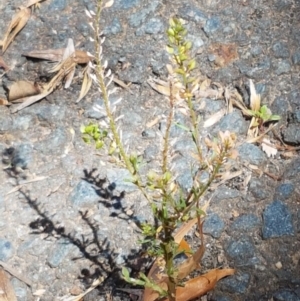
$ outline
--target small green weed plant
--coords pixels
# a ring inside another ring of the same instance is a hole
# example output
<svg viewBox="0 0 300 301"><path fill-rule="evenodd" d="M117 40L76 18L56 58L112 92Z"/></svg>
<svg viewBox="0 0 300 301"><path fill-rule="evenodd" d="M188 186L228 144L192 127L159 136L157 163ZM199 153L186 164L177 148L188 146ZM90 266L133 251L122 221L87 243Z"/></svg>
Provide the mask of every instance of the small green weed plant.
<svg viewBox="0 0 300 301"><path fill-rule="evenodd" d="M203 277L207 287L204 291L198 290L196 294L192 295L191 283L183 281L189 274L199 266L199 262L194 262L200 259L204 251L203 241L200 249L196 258L188 247L182 247L183 239L178 240L178 229L183 229L185 225L192 225L197 222L200 233L205 212L201 209L200 202L212 184L220 175L229 158L235 158L236 154L234 148L236 136L228 132L219 132L219 137L213 140L201 137L201 128L199 128L199 118L194 108L193 99L194 92L199 88L199 79L193 76L193 72L196 67L196 60L189 54L193 44L186 39L187 32L181 19L171 18L167 32L168 42L166 49L170 56L170 63L167 67L169 72L168 85L169 95L167 99L169 106L169 111L166 118L166 128L163 137L160 171L150 169L148 175L142 175L140 171L141 159L133 152L128 154L117 125L118 116L114 113L115 109L110 102L110 95L115 91L110 87L113 78L110 70L106 70L107 63L102 60L102 46L104 39L101 34L99 26L102 9L111 5L113 1L105 2L97 0L97 9L95 13L88 11L87 15L91 18L94 31L95 57L93 68L95 73L92 77L102 95L104 103L104 108L107 118L107 122L100 124L91 124L82 127L83 138L86 143L95 142L96 148L107 148L110 155L114 157L115 161L125 167L131 174L131 182L135 184L149 203L155 222L154 224L146 222L141 226L143 238L142 242L147 245L148 254L156 259L155 264L159 268L161 277L154 273L146 275L141 272L138 278L131 278L128 270L124 267L122 271L124 279L129 283L145 287L144 300L150 301L155 300L186 301L198 296L213 288L212 284L221 278L234 272L230 268L218 276L217 270L213 275L214 282L209 280L209 276ZM189 123L184 125L195 146L193 156L194 160L193 165L195 171L192 175L193 181L192 187L186 192L180 187L170 167L172 162L170 154L172 150L170 134L171 127L175 124L174 114L184 102L189 116ZM186 253L189 258L182 264L176 267L174 258L181 253ZM205 181L200 180L203 174L207 175Z"/></svg>

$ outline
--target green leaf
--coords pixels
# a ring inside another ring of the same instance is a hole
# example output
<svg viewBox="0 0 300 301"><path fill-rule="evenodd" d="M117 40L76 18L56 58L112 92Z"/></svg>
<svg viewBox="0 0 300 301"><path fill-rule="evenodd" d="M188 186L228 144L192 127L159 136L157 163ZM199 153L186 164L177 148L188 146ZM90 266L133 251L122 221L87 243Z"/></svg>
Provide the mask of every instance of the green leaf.
<svg viewBox="0 0 300 301"><path fill-rule="evenodd" d="M273 115L268 119L271 121L277 121L281 119L282 118L278 115Z"/></svg>
<svg viewBox="0 0 300 301"><path fill-rule="evenodd" d="M103 147L104 143L103 141L97 141L95 147L96 145L96 149L99 149Z"/></svg>
<svg viewBox="0 0 300 301"><path fill-rule="evenodd" d="M177 122L173 123L178 127L188 132L191 132L189 131L191 130L182 124Z"/></svg>
<svg viewBox="0 0 300 301"><path fill-rule="evenodd" d="M122 274L125 280L128 281L126 280L130 279L129 271L126 267L122 267Z"/></svg>

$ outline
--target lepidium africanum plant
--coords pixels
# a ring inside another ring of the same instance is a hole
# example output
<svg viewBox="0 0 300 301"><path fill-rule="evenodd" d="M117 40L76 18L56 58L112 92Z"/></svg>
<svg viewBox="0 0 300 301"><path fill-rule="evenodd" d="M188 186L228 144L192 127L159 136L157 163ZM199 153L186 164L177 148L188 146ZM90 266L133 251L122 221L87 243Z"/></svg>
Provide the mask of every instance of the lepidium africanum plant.
<svg viewBox="0 0 300 301"><path fill-rule="evenodd" d="M147 244L148 253L155 261L148 275L141 273L138 278L131 278L128 270L124 267L122 271L124 279L131 284L144 286L144 301L164 300L177 301L186 301L201 295L212 289L217 281L221 278L234 273L234 269L216 269L185 282L185 278L193 271L199 267L199 262L204 252L203 236L201 227L205 213L200 206L200 201L211 186L218 178L229 158L234 158L236 154L234 148L236 136L228 132L219 132L219 137L213 140L201 137L201 128L199 128L199 120L193 106L193 94L199 87L199 79L193 76L193 72L196 67L196 61L190 54L192 43L186 40L187 31L181 19L171 18L167 32L168 41L167 50L170 56L171 64L167 66L169 74L168 83L169 95L166 100L169 105L169 111L166 118L166 127L162 142L160 171L151 170L147 175L141 175L139 167L140 160L134 152L126 151L127 147L122 141L121 132L117 127L118 117L115 112L115 107L110 102L110 95L116 91L111 86L113 76L102 56L102 45L104 40L99 27L102 10L112 5L113 1L104 2L97 0L97 12L87 11L87 15L91 18L91 25L94 31L95 57L92 77L102 95L104 103L104 108L107 118L107 122L100 124L90 124L81 128L86 142L95 141L97 148L107 147L110 154L114 157L116 164L122 164L131 174L131 182L135 184L149 203L156 223L147 222L141 225L143 239L143 243ZM190 123L184 126L195 145L193 183L191 188L186 192L180 188L171 169L172 161L170 157L172 150L170 135L171 128L174 124L174 114L180 105L185 105L190 119ZM196 222L202 239L200 248L194 254L184 239L184 235ZM188 257L182 264L175 265L175 257L184 252ZM199 181L204 172L207 176L205 181Z"/></svg>

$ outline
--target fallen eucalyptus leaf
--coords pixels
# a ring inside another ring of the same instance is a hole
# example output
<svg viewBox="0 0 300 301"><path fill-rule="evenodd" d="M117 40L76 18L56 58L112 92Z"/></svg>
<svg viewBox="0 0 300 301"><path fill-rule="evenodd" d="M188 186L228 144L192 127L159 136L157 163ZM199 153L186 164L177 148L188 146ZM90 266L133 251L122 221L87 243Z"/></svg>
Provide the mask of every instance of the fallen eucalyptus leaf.
<svg viewBox="0 0 300 301"><path fill-rule="evenodd" d="M221 110L212 115L204 122L203 127L206 128L211 126L218 122L226 113L226 109L221 109Z"/></svg>

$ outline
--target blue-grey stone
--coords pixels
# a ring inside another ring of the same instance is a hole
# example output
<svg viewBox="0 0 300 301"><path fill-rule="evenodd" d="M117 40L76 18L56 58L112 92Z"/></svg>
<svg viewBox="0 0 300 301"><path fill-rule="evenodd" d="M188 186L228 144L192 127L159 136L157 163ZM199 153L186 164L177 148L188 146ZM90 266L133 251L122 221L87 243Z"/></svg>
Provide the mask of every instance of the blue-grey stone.
<svg viewBox="0 0 300 301"><path fill-rule="evenodd" d="M159 147L158 149L157 145L151 144L148 146L147 146L144 152L144 159L148 162L149 162L155 159L156 157L159 153Z"/></svg>
<svg viewBox="0 0 300 301"><path fill-rule="evenodd" d="M232 111L234 112L228 114L223 117L217 125L217 126L214 132L217 131L224 131L229 130L227 131L233 132L237 134L244 135L247 133L248 128L246 123L242 115L239 111Z"/></svg>
<svg viewBox="0 0 300 301"><path fill-rule="evenodd" d="M233 301L233 299L229 298L230 297L223 295L225 294L214 294L213 299L211 300L218 301Z"/></svg>
<svg viewBox="0 0 300 301"><path fill-rule="evenodd" d="M254 45L250 50L252 55L255 57L256 57L260 56L263 52L263 48L259 45Z"/></svg>
<svg viewBox="0 0 300 301"><path fill-rule="evenodd" d="M22 282L16 278L12 278L11 281L12 286L14 290L15 294L17 298L17 300L27 301L27 289L26 284Z"/></svg>
<svg viewBox="0 0 300 301"><path fill-rule="evenodd" d="M64 240L59 242L58 242L51 253L48 257L48 264L53 268L57 267L64 261L70 250L72 246L69 241Z"/></svg>
<svg viewBox="0 0 300 301"><path fill-rule="evenodd" d="M7 108L3 106L0 106L0 132L5 131L11 130L11 129L13 125L13 120L12 118L7 111Z"/></svg>
<svg viewBox="0 0 300 301"><path fill-rule="evenodd" d="M249 143L245 143L243 144L237 148L239 154L239 158L244 161L249 162L247 163L253 164L258 166L262 164L266 159L266 157L264 153L260 148L253 144Z"/></svg>
<svg viewBox="0 0 300 301"><path fill-rule="evenodd" d="M276 97L272 104L270 108L273 114L277 114L281 116L287 112L289 106L288 102L284 97L280 96Z"/></svg>
<svg viewBox="0 0 300 301"><path fill-rule="evenodd" d="M214 213L209 215L205 219L203 227L203 233L208 234L215 238L219 238L221 235L224 229L225 225L223 221L217 214Z"/></svg>
<svg viewBox="0 0 300 301"><path fill-rule="evenodd" d="M123 192L123 191L127 192L131 192L137 190L137 187L130 180L133 178L127 169L119 169L115 168L113 169L108 169L107 172L107 178L109 182L112 189L118 192Z"/></svg>
<svg viewBox="0 0 300 301"><path fill-rule="evenodd" d="M291 183L284 183L280 185L276 188L276 189L274 197L277 199L283 200L282 201L287 199L291 196L294 191L294 185Z"/></svg>
<svg viewBox="0 0 300 301"><path fill-rule="evenodd" d="M208 35L209 35L216 31L220 28L221 22L220 24L220 19L217 17L212 17L207 20L203 28L204 32Z"/></svg>
<svg viewBox="0 0 300 301"><path fill-rule="evenodd" d="M294 229L292 221L292 216L290 211L286 204L280 201L275 200L274 202L267 206L263 214L263 226L262 231L263 239L267 239L275 237L280 237L286 235L294 235Z"/></svg>
<svg viewBox="0 0 300 301"><path fill-rule="evenodd" d="M184 19L198 23L204 24L207 19L207 18L203 11L202 11L194 6L188 5L184 5L183 7L179 9L179 15Z"/></svg>
<svg viewBox="0 0 300 301"><path fill-rule="evenodd" d="M131 15L130 16L128 22L129 20L129 25L132 27L136 27L140 26L144 21L145 23L146 18L149 14L154 12L161 3L159 2L161 1L153 0L148 6L141 10L139 10L135 13Z"/></svg>
<svg viewBox="0 0 300 301"><path fill-rule="evenodd" d="M60 121L65 119L66 110L64 106L62 106L55 104L43 103L41 103L37 106L32 108L33 111L36 115L40 121L45 121L51 123L57 123L57 121Z"/></svg>
<svg viewBox="0 0 300 301"><path fill-rule="evenodd" d="M216 202L231 199L236 198L240 196L240 192L238 190L229 188L225 186L222 186L218 188L213 199L215 203Z"/></svg>
<svg viewBox="0 0 300 301"><path fill-rule="evenodd" d="M293 64L298 65L300 64L300 49L298 49L292 56L292 60Z"/></svg>
<svg viewBox="0 0 300 301"><path fill-rule="evenodd" d="M266 189L266 183L257 178L252 178L249 185L249 190L255 199L256 201L260 201L266 199L271 196L270 192Z"/></svg>
<svg viewBox="0 0 300 301"><path fill-rule="evenodd" d="M81 205L97 203L100 199L100 197L97 192L93 185L87 182L87 181L81 180L77 185L70 194L68 198L71 203L75 206L81 206Z"/></svg>
<svg viewBox="0 0 300 301"><path fill-rule="evenodd" d="M103 31L105 35L109 36L111 35L115 35L122 32L123 31L121 23L119 19L115 17L109 25L105 27Z"/></svg>
<svg viewBox="0 0 300 301"><path fill-rule="evenodd" d="M300 230L300 208L297 213L297 231L299 234Z"/></svg>
<svg viewBox="0 0 300 301"><path fill-rule="evenodd" d="M142 137L145 138L152 139L156 137L156 133L155 130L151 129L147 129L142 132Z"/></svg>
<svg viewBox="0 0 300 301"><path fill-rule="evenodd" d="M290 64L289 60L283 60L281 61L277 61L276 65L274 67L276 68L277 67L276 71L275 69L275 74L278 75L286 74L286 73L290 72L291 68L291 64Z"/></svg>
<svg viewBox="0 0 300 301"><path fill-rule="evenodd" d="M157 34L163 31L164 27L164 25L161 19L157 18L151 18L145 25L145 33L150 34Z"/></svg>
<svg viewBox="0 0 300 301"><path fill-rule="evenodd" d="M286 143L295 144L299 144L300 142L300 137L299 124L293 123L294 124L289 124L287 128L285 128L282 132L283 139Z"/></svg>
<svg viewBox="0 0 300 301"><path fill-rule="evenodd" d="M261 225L260 219L254 214L245 214L247 215L243 215L235 219L230 228L233 230L244 231L248 231Z"/></svg>
<svg viewBox="0 0 300 301"><path fill-rule="evenodd" d="M70 142L69 133L67 132L67 128L60 126L54 130L42 141L41 141L35 145L35 148L44 154L49 155L62 155L64 151L64 149Z"/></svg>
<svg viewBox="0 0 300 301"><path fill-rule="evenodd" d="M256 249L250 237L246 236L244 236L238 239L234 238L230 239L228 244L225 250L229 257L233 260L236 265L245 266L249 265L258 264L259 262L258 258L255 256L256 252Z"/></svg>
<svg viewBox="0 0 300 301"><path fill-rule="evenodd" d="M277 291L276 291L273 296L274 301L300 301L300 297L293 291L289 289L281 289Z"/></svg>
<svg viewBox="0 0 300 301"><path fill-rule="evenodd" d="M272 49L275 57L278 58L288 58L290 56L289 47L287 43L285 42L275 42L277 43L273 44Z"/></svg>
<svg viewBox="0 0 300 301"><path fill-rule="evenodd" d="M234 294L241 294L245 293L250 283L250 275L247 273L239 273L241 274L234 275L221 280L219 284L220 289L223 291Z"/></svg>
<svg viewBox="0 0 300 301"><path fill-rule="evenodd" d="M33 161L33 149L31 145L29 144L21 144L17 146L16 145L12 153L12 157L11 162L12 166L16 168L27 169L29 166Z"/></svg>
<svg viewBox="0 0 300 301"><path fill-rule="evenodd" d="M148 22L144 24L139 28L136 31L136 35L139 36L146 34L157 34L163 31L164 27L164 25L161 19L157 18L151 18Z"/></svg>
<svg viewBox="0 0 300 301"><path fill-rule="evenodd" d="M51 1L48 7L48 10L51 11L61 11L65 9L67 4L66 1L67 0L55 0Z"/></svg>
<svg viewBox="0 0 300 301"><path fill-rule="evenodd" d="M0 239L0 260L2 261L6 261L13 256L13 248L11 242L5 239L1 238Z"/></svg>
<svg viewBox="0 0 300 301"><path fill-rule="evenodd" d="M114 3L113 8L120 10L125 9L125 10L130 9L138 5L141 0L115 0Z"/></svg>
<svg viewBox="0 0 300 301"><path fill-rule="evenodd" d="M34 123L34 117L31 115L18 115L14 117L13 124L11 129L16 130L28 130Z"/></svg>

